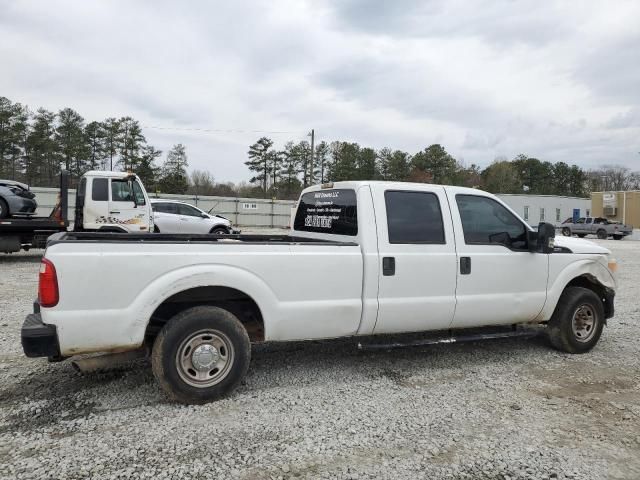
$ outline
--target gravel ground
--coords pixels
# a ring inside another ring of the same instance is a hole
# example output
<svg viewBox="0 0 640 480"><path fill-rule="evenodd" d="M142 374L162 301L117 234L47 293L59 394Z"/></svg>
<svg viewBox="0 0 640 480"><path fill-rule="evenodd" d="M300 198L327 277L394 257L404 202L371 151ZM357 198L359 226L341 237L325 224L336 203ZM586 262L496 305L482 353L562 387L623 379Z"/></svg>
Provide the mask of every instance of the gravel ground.
<svg viewBox="0 0 640 480"><path fill-rule="evenodd" d="M187 407L169 403L160 391L146 361L138 361L111 372L81 375L67 362L48 364L45 360L22 357L18 331L35 295L39 252L0 256L0 478L237 478L242 479L303 478L602 479L640 479L640 356L638 306L640 295L640 241L604 242L621 262L617 310L599 345L590 354L572 356L552 351L542 339L486 341L468 344L358 353L353 340L256 346L247 380L230 398L203 406Z"/></svg>

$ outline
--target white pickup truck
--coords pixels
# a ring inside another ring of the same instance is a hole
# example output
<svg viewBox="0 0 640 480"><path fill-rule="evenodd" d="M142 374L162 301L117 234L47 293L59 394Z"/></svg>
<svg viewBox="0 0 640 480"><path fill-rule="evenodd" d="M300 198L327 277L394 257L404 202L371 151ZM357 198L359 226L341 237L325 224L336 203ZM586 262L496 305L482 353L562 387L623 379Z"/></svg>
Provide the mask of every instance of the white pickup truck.
<svg viewBox="0 0 640 480"><path fill-rule="evenodd" d="M426 184L378 182L342 182L311 187L302 192L290 235L157 235L79 232L59 234L51 238L41 264L38 301L22 327L22 343L26 356L57 360L89 352L125 352L143 349L150 353L153 371L163 389L175 400L197 404L221 397L239 384L249 367L252 342L301 340L431 331L457 332L468 327L543 324L554 347L569 353L585 353L597 343L605 323L614 313L615 272L617 265L607 249L583 239L555 237L553 225L541 223L536 233L496 196L478 190Z"/></svg>

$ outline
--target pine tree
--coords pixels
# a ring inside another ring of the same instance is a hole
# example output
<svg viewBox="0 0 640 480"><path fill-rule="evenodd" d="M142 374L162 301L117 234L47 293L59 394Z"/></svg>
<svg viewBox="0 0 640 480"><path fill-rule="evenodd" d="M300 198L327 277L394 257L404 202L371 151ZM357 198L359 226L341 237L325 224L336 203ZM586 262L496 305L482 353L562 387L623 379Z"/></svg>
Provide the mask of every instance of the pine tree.
<svg viewBox="0 0 640 480"><path fill-rule="evenodd" d="M163 152L155 149L152 145L143 147L141 157L135 172L145 186L148 191L154 191L157 189L158 179L161 169L155 163L155 161Z"/></svg>
<svg viewBox="0 0 640 480"><path fill-rule="evenodd" d="M86 158L83 158L86 153L83 148L84 145L83 140L84 118L75 111L69 108L66 108L58 112L58 125L56 131L56 140L59 146L62 157L66 170L70 172L72 178L79 179L86 169Z"/></svg>
<svg viewBox="0 0 640 480"><path fill-rule="evenodd" d="M55 122L56 115L52 112L40 108L34 116L34 122L28 137L28 143L31 157L30 168L26 173L28 183L32 183L36 185L44 185L49 186L54 184L55 179L60 171L59 154L59 147L56 141Z"/></svg>
<svg viewBox="0 0 640 480"><path fill-rule="evenodd" d="M321 141L315 148L315 159L316 165L317 177L321 183L325 183L327 172L327 167L329 156L329 145L325 141Z"/></svg>
<svg viewBox="0 0 640 480"><path fill-rule="evenodd" d="M84 130L84 136L87 152L88 150L88 165L89 169L94 170L98 169L103 165L105 158L105 134L102 122L94 121L88 124L87 124Z"/></svg>
<svg viewBox="0 0 640 480"><path fill-rule="evenodd" d="M105 156L108 158L108 165L105 165L105 169L113 170L114 164L114 159L118 152L118 143L120 136L121 124L116 118L107 118L103 123Z"/></svg>
<svg viewBox="0 0 640 480"><path fill-rule="evenodd" d="M273 146L273 141L266 137L262 137L254 144L250 146L248 153L249 160L245 162L250 171L258 173L249 181L252 183L261 183L263 192L266 198L267 188L270 172L271 174L270 168L272 159L271 154L269 149Z"/></svg>
<svg viewBox="0 0 640 480"><path fill-rule="evenodd" d="M186 192L188 188L188 178L186 168L188 165L188 161L185 148L182 144L176 144L169 152L163 166L159 186L163 192L170 193L182 194Z"/></svg>
<svg viewBox="0 0 640 480"><path fill-rule="evenodd" d="M125 171L135 171L140 159L141 152L146 143L146 139L142 133L139 122L130 117L124 117L119 120L120 129L120 133L118 137L118 148L120 155L120 162L121 168Z"/></svg>

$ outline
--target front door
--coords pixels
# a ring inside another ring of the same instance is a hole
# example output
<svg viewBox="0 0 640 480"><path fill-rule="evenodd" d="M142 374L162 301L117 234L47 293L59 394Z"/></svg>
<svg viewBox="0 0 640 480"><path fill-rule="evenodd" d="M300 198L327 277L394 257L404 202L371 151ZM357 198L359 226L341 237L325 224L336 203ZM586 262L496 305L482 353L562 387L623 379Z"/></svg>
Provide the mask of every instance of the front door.
<svg viewBox="0 0 640 480"><path fill-rule="evenodd" d="M203 212L189 205L181 203L176 203L180 220L181 233L190 234L205 234L209 233L210 225L209 219L203 217Z"/></svg>
<svg viewBox="0 0 640 480"><path fill-rule="evenodd" d="M451 208L456 236L457 250L459 258L456 298L457 302L452 328L461 328L474 326L510 324L533 320L541 311L546 300L549 255L529 252L527 243L528 231L523 221L504 205L491 197L471 194L466 190L451 189L447 192Z"/></svg>
<svg viewBox="0 0 640 480"><path fill-rule="evenodd" d="M144 203L144 196L142 196L143 205L138 205L134 199L134 193L131 182L127 179L113 179L112 177L111 182L108 223L118 226L132 233L148 232L148 214L146 206Z"/></svg>
<svg viewBox="0 0 640 480"><path fill-rule="evenodd" d="M377 221L379 260L379 271L378 316L374 330L374 334L431 330L448 328L452 320L455 308L456 260L455 244L448 203L443 187L430 185L412 185L412 190L395 190L388 186L373 184L372 190Z"/></svg>

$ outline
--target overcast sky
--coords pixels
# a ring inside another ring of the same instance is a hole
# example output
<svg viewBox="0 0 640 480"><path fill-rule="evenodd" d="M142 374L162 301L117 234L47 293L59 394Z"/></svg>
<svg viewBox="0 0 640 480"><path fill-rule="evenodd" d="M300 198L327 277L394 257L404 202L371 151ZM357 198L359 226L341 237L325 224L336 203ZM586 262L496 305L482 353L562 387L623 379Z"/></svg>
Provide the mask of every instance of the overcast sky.
<svg viewBox="0 0 640 480"><path fill-rule="evenodd" d="M289 139L301 141L312 127L318 140L346 140L377 148L386 146L414 153L432 143L440 143L459 160L485 166L498 156L512 157L521 152L544 160L576 163L586 168L612 162L640 169L640 1L563 1L371 0L229 2L101 1L0 1L0 95L36 108L42 106L55 111L69 105L90 121L129 115L140 121L149 142L165 152L178 141L186 144L191 168L209 169L219 181L238 181L250 178L244 163L248 146L266 131L288 133L266 133L280 146ZM184 129L236 130L206 133Z"/></svg>

